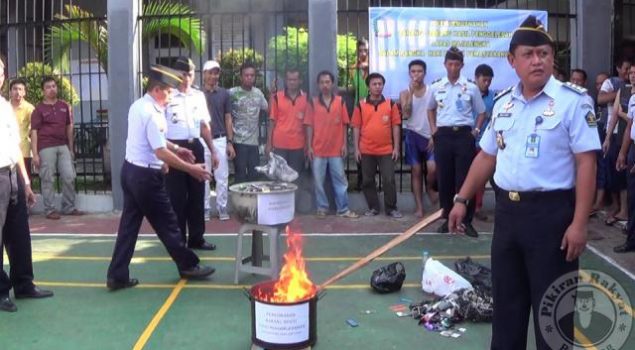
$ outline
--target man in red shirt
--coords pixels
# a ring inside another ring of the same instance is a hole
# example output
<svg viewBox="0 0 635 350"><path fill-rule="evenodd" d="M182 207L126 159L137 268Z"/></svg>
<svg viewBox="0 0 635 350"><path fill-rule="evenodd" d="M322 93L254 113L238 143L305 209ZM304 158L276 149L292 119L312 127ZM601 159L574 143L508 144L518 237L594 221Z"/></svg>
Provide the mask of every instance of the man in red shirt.
<svg viewBox="0 0 635 350"><path fill-rule="evenodd" d="M287 71L285 75L285 89L282 91L277 91L272 97L270 103L270 126L268 129L268 138L265 152L267 156L272 149L277 154L283 157L292 168L299 173L304 169L305 151L305 139L304 120L307 108L307 97L305 93L300 90L301 80L299 70L292 69Z"/></svg>
<svg viewBox="0 0 635 350"><path fill-rule="evenodd" d="M354 131L355 158L361 160L363 181L362 188L369 208L365 216L374 216L379 214L379 201L375 181L375 174L378 167L382 180L382 184L384 191L384 201L386 215L396 218L401 218L402 214L397 210L397 203L394 173L394 163L398 158L400 150L400 129L401 119L399 110L396 104L382 95L385 79L380 73L372 73L365 79L370 91L367 98L360 101L354 109L352 123Z"/></svg>
<svg viewBox="0 0 635 350"><path fill-rule="evenodd" d="M312 169L314 180L314 187L317 204L317 217L323 217L327 215L329 204L324 188L327 165L329 170L335 195L335 200L338 217L355 218L359 216L348 208L348 199L347 194L348 184L344 170L344 164L343 159L347 154L346 137L349 118L344 100L339 96L333 96L333 89L334 75L328 71L323 71L318 74L317 81L320 92L318 96L313 98L309 111L304 121L307 134L307 154L312 163Z"/></svg>
<svg viewBox="0 0 635 350"><path fill-rule="evenodd" d="M76 208L75 203L76 195L74 187L75 173L73 162L74 158L73 137L74 128L72 110L68 103L58 99L56 80L52 77L45 77L41 85L44 97L43 101L36 106L31 118L31 137L34 168L39 169L42 192L46 214L46 218L56 220L61 218L54 204L54 177L56 170L60 175L62 195L62 213L68 215L82 215L83 213Z"/></svg>

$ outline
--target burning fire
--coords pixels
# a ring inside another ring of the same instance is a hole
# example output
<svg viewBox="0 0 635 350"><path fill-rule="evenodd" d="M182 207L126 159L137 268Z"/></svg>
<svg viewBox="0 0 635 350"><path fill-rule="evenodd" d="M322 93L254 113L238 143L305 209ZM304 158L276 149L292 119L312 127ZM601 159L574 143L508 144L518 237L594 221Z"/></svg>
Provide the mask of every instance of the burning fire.
<svg viewBox="0 0 635 350"><path fill-rule="evenodd" d="M281 270L279 278L273 287L273 291L265 292L261 289L257 298L264 301L284 303L300 301L308 299L314 296L316 292L316 287L309 278L305 266L305 261L302 254L302 235L293 231L287 226L286 230L288 250L284 257L285 262Z"/></svg>

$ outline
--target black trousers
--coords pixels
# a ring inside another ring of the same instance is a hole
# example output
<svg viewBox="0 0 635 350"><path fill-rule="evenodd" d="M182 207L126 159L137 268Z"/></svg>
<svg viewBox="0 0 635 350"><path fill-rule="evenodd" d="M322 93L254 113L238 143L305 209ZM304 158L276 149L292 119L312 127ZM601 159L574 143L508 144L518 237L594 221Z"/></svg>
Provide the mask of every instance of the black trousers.
<svg viewBox="0 0 635 350"><path fill-rule="evenodd" d="M578 260L566 262L566 251L560 250L561 241L566 230L573 220L575 204L575 195L574 190L544 192L533 199L521 192L519 202L510 200L508 192L496 189L495 225L491 250L491 260L494 309L492 328L491 350L526 349L527 335L530 309L533 313L536 345L537 350L549 350L548 346L541 334L538 321L540 312L540 302L551 283L563 275L578 269ZM573 340L573 326L569 329L563 330ZM557 310L562 311L565 315L568 310ZM553 336L560 336L556 331Z"/></svg>
<svg viewBox="0 0 635 350"><path fill-rule="evenodd" d="M286 149L276 148L273 152L279 155L286 160L289 166L301 175L304 173L305 158L305 154L304 149Z"/></svg>
<svg viewBox="0 0 635 350"><path fill-rule="evenodd" d="M627 169L628 179L627 195L628 203L627 202L628 210L628 221L626 230L627 236L626 243L631 246L635 246L635 173L631 173L630 171L635 165L635 147L631 146L628 153L628 165Z"/></svg>
<svg viewBox="0 0 635 350"><path fill-rule="evenodd" d="M456 128L450 127L439 127L433 138L434 142L434 155L437 168L437 175L440 205L443 210L443 217L447 218L449 213L453 206L453 199L455 195L459 191L465 180L474 157L476 151L474 138L470 127L465 126ZM475 208L475 204L473 198L471 198L468 205L464 223L471 223Z"/></svg>
<svg viewBox="0 0 635 350"><path fill-rule="evenodd" d="M166 185L172 206L176 215L181 233L184 241L191 246L198 246L205 242L203 236L205 231L204 210L204 197L205 183L198 180L187 173L171 167L166 177ZM199 140L195 140L191 143L186 140L169 140L180 146L188 149L192 151L196 159L195 163L204 163L204 149Z"/></svg>
<svg viewBox="0 0 635 350"><path fill-rule="evenodd" d="M234 159L234 164L235 176L234 183L239 183L259 180L259 176L254 167L260 165L259 153L258 146L254 145L250 145L235 143L234 148L237 156Z"/></svg>
<svg viewBox="0 0 635 350"><path fill-rule="evenodd" d="M24 190L24 183L21 177L18 175L18 185L17 202L9 204L5 223L2 229L2 242L0 242L0 297L8 296L10 289L14 287L14 292L29 291L34 287L30 230L28 220L28 212ZM10 273L8 276L2 268L3 264L2 246L7 252L10 268Z"/></svg>
<svg viewBox="0 0 635 350"><path fill-rule="evenodd" d="M108 279L123 281L129 280L129 265L134 252L136 241L144 216L155 231L179 270L192 268L199 263L199 259L193 251L185 247L178 224L176 215L173 210L165 185L165 178L161 171L137 166L124 162L121 173L121 181L124 197L124 204L112 258L108 271Z"/></svg>
<svg viewBox="0 0 635 350"><path fill-rule="evenodd" d="M394 162L390 155L372 155L362 154L361 162L363 177L362 189L368 205L369 209L373 209L379 212L380 207L375 179L375 175L378 168L380 173L384 195L384 200L385 212L387 215L391 211L397 209L397 203L394 168Z"/></svg>

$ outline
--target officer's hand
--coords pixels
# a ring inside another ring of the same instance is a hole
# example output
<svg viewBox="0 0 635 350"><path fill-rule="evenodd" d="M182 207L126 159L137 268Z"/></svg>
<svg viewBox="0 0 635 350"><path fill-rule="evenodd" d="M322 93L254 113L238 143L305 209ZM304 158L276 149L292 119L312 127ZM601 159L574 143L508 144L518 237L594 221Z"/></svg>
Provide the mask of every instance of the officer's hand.
<svg viewBox="0 0 635 350"><path fill-rule="evenodd" d="M463 219L465 218L467 208L465 204L459 203L455 203L452 209L449 214L448 219L448 227L450 232L464 234L465 230L465 227L463 223Z"/></svg>
<svg viewBox="0 0 635 350"><path fill-rule="evenodd" d="M205 181L210 181L212 178L212 174L205 168L205 164L200 163L198 164L192 164L188 172L189 174L198 180L202 182Z"/></svg>
<svg viewBox="0 0 635 350"><path fill-rule="evenodd" d="M397 161L399 159L400 151L399 147L393 147L392 155L391 157L393 161Z"/></svg>
<svg viewBox="0 0 635 350"><path fill-rule="evenodd" d="M566 261L570 262L576 259L581 255L584 250L586 246L587 238L587 229L585 224L583 227L576 226L578 225L571 224L567 229L561 243L561 250L566 250Z"/></svg>
<svg viewBox="0 0 635 350"><path fill-rule="evenodd" d="M471 133L474 138L477 138L479 134L479 131L475 128L473 129L472 129Z"/></svg>
<svg viewBox="0 0 635 350"><path fill-rule="evenodd" d="M27 204L29 208L33 207L36 203L36 197L32 190L30 185L26 185L25 188L25 195Z"/></svg>
<svg viewBox="0 0 635 350"><path fill-rule="evenodd" d="M226 147L226 151L228 159L230 160L234 159L236 155L235 150L232 143L228 143Z"/></svg>
<svg viewBox="0 0 635 350"><path fill-rule="evenodd" d="M182 147L181 147L175 151L176 155L184 161L190 163L194 163L196 159L192 151L186 148Z"/></svg>
<svg viewBox="0 0 635 350"><path fill-rule="evenodd" d="M617 158L616 163L616 170L619 171L626 169L626 159L625 155L621 152L620 152Z"/></svg>
<svg viewBox="0 0 635 350"><path fill-rule="evenodd" d="M610 146L610 140L609 142L610 137L607 137L605 141L603 142L602 147L603 156L606 157Z"/></svg>
<svg viewBox="0 0 635 350"><path fill-rule="evenodd" d="M169 173L169 167L165 162L161 167L161 173L165 175Z"/></svg>
<svg viewBox="0 0 635 350"><path fill-rule="evenodd" d="M39 170L40 166L40 158L38 154L34 154L32 158L32 161L33 167Z"/></svg>
<svg viewBox="0 0 635 350"><path fill-rule="evenodd" d="M355 150L355 158L357 162L361 162L361 158L362 158L360 150L357 147Z"/></svg>

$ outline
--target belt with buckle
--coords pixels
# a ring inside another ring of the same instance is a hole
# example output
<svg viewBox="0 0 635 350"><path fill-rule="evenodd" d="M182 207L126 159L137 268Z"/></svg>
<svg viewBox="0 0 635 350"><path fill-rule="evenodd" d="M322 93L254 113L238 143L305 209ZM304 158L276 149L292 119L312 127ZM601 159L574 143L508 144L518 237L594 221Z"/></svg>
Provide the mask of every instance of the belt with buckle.
<svg viewBox="0 0 635 350"><path fill-rule="evenodd" d="M226 137L226 134L221 134L213 136L213 139L217 139L219 138Z"/></svg>
<svg viewBox="0 0 635 350"><path fill-rule="evenodd" d="M464 131L471 132L472 128L470 126L466 125L458 125L456 126L446 126L438 127L439 130L445 130L455 132Z"/></svg>
<svg viewBox="0 0 635 350"><path fill-rule="evenodd" d="M575 190L573 189L562 190L540 191L508 191L498 188L497 191L502 197L507 199L512 202L524 202L545 200L556 199L560 198L567 197L575 198Z"/></svg>
<svg viewBox="0 0 635 350"><path fill-rule="evenodd" d="M162 168L162 166L157 164L148 164L139 162L131 161L126 159L127 162L138 167L151 169L156 170L161 170Z"/></svg>

